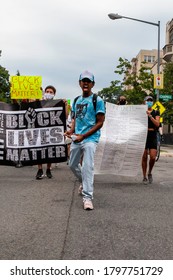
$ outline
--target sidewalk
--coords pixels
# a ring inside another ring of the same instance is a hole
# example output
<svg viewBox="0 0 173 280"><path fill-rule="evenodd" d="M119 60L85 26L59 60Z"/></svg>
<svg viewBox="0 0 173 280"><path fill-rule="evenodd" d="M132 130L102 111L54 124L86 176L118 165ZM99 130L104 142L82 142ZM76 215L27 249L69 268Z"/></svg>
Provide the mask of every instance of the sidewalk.
<svg viewBox="0 0 173 280"><path fill-rule="evenodd" d="M161 155L167 157L173 157L173 145L167 145L161 144Z"/></svg>

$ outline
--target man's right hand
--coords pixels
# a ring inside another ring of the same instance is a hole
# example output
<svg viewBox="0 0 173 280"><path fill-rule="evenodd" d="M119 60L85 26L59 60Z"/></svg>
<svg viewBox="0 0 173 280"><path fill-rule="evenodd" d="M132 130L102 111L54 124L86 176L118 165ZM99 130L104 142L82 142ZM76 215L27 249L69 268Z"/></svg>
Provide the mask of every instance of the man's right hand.
<svg viewBox="0 0 173 280"><path fill-rule="evenodd" d="M65 130L64 136L68 136L67 137L71 138L71 135L74 133L70 130L66 131Z"/></svg>

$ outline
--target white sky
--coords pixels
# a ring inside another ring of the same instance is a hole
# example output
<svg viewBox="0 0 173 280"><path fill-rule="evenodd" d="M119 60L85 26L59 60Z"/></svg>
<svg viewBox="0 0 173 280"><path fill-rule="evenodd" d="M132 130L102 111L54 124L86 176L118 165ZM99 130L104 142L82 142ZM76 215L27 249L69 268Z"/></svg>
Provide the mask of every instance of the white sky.
<svg viewBox="0 0 173 280"><path fill-rule="evenodd" d="M126 19L110 20L108 16L109 13L117 13L124 16L135 18L156 23L160 20L161 24L161 49L165 44L165 37L166 23L173 18L173 0L167 0L162 1L154 0L89 0L85 1L79 0L51 0L47 1L43 0L0 0L1 13L0 18L0 50L2 50L2 55L0 59L0 64L8 70L10 75L16 75L18 69L21 75L35 75L42 76L43 84L43 88L50 83L57 88L57 98L65 98L72 99L81 93L78 83L78 79L81 72L85 70L91 71L95 76L96 83L93 91L97 91L110 86L110 82L119 78L114 72L118 63L119 57L130 59L136 56L141 49L157 49L158 35L158 28L155 26Z"/></svg>

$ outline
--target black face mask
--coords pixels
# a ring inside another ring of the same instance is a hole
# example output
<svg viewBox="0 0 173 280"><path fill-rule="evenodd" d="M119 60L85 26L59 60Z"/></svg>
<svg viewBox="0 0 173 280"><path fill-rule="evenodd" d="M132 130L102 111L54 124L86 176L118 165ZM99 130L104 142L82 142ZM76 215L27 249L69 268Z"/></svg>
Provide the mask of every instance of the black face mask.
<svg viewBox="0 0 173 280"><path fill-rule="evenodd" d="M126 100L120 100L119 104L121 105L125 105L126 104Z"/></svg>

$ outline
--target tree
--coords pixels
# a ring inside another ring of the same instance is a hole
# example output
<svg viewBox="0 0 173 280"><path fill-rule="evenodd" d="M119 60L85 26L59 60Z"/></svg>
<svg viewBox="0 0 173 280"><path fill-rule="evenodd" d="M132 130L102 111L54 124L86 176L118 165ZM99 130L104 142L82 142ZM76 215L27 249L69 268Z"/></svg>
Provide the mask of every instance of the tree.
<svg viewBox="0 0 173 280"><path fill-rule="evenodd" d="M141 62L141 67L138 75L132 68L132 64L126 59L124 59L120 57L119 60L119 64L114 72L119 75L123 75L123 79L122 80L121 85L123 89L123 93L127 98L129 103L134 104L140 104L143 102L144 98L147 94L153 95L153 76L151 73L150 68L146 67L145 62Z"/></svg>
<svg viewBox="0 0 173 280"><path fill-rule="evenodd" d="M173 62L169 62L165 64L163 69L164 81L164 87L161 91L161 93L165 94L169 94L173 95Z"/></svg>
<svg viewBox="0 0 173 280"><path fill-rule="evenodd" d="M0 101L9 102L10 92L10 91L9 74L7 70L3 67L0 64Z"/></svg>
<svg viewBox="0 0 173 280"><path fill-rule="evenodd" d="M168 124L169 125L168 127L168 131L170 131L170 125L173 125L173 103L169 101L162 103L166 109L163 114L163 116L162 114L164 124Z"/></svg>
<svg viewBox="0 0 173 280"><path fill-rule="evenodd" d="M16 75L16 76L20 76L20 73L18 69Z"/></svg>
<svg viewBox="0 0 173 280"><path fill-rule="evenodd" d="M100 91L98 93L99 96L102 97L102 98L105 102L116 103L118 98L121 94L122 90L121 89L120 81L116 80L115 81L111 81L111 86L106 88L104 88Z"/></svg>
<svg viewBox="0 0 173 280"><path fill-rule="evenodd" d="M146 68L145 62L142 63L138 74L132 69L132 65L127 59L123 59L121 56L119 59L119 64L114 72L115 73L121 76L121 81L119 80L112 81L110 87L104 88L98 93L103 99L105 101L113 103L117 103L117 100L120 95L124 95L127 99L128 100L128 104L142 104L145 96L148 94L153 95L153 74L152 76L151 71L147 66Z"/></svg>
<svg viewBox="0 0 173 280"><path fill-rule="evenodd" d="M164 81L164 88L159 92L162 94L172 95L173 98L173 62L169 62L165 64L163 69ZM166 124L173 125L173 101L168 101L166 102L162 102L164 106L166 109L162 116L163 116L164 122Z"/></svg>

